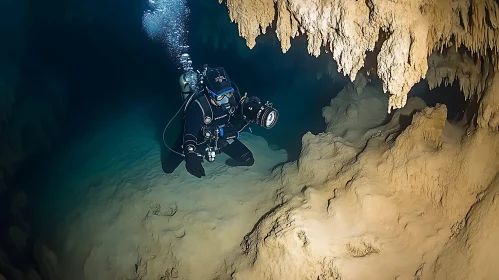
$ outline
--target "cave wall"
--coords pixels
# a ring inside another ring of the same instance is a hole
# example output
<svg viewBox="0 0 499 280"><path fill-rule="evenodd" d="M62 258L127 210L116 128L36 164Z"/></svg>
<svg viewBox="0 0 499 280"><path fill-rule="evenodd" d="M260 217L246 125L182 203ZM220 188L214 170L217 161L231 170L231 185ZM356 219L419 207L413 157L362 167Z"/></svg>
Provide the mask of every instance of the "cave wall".
<svg viewBox="0 0 499 280"><path fill-rule="evenodd" d="M51 149L53 141L62 134L62 121L66 113L66 102L68 91L64 76L58 68L48 68L40 69L38 63L29 57L30 47L30 21L29 17L31 12L29 1L20 1L1 1L0 6L0 34L4 39L0 45L0 206L0 214L2 218L0 224L0 279L11 279L20 280L24 279L35 280L41 279L40 274L48 280L47 275L39 269L44 267L39 261L45 262L47 249L36 251L34 243L41 244L35 240L32 228L26 215L26 208L30 201L26 194L13 182L13 178L17 175L19 168L39 152Z"/></svg>
<svg viewBox="0 0 499 280"><path fill-rule="evenodd" d="M6 129L12 114L12 107L15 101L16 91L19 86L20 82L21 69L20 65L22 58L22 50L26 48L26 23L22 21L27 18L27 9L22 1L16 2L11 1L7 2L3 1L0 7L0 30L3 35L10 35L11 40L8 40L0 45L0 130L2 139L1 143L6 143ZM3 179L7 174L5 164L1 164L0 173L0 193L7 188ZM19 11L16 13L8 12L13 9ZM5 144L0 145L5 147Z"/></svg>
<svg viewBox="0 0 499 280"><path fill-rule="evenodd" d="M5 41L0 47L0 110L1 114L0 131L0 178L5 179L14 175L18 166L32 155L40 150L49 148L53 139L61 134L61 121L64 117L68 91L62 71L53 68L40 69L36 61L31 60L28 54L30 49L29 28L29 7L27 1L4 1L0 10L2 33L8 35L10 39Z"/></svg>

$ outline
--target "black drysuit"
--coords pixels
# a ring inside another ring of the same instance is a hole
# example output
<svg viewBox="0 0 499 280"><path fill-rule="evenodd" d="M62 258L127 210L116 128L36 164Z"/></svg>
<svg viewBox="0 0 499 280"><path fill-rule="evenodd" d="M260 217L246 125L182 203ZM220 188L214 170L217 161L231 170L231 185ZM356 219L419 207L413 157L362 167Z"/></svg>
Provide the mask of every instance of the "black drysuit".
<svg viewBox="0 0 499 280"><path fill-rule="evenodd" d="M185 113L184 132L178 137L176 142L172 148L176 151L183 151L186 156L186 162L188 153L187 148L190 144L195 147L195 152L201 154L205 155L205 150L204 137L202 134L202 129L205 124L204 119L205 114L211 116L211 112L207 112L203 113L203 108L200 101L201 98L208 98L204 95L202 95L190 103ZM239 129L243 127L245 123L242 119L240 105L240 94L236 91L231 99L233 109L231 113L223 108L212 104L208 101L203 104L209 104L213 113L213 118L209 126L233 126ZM231 166L250 166L254 164L254 160L252 152L241 142L234 138L232 141L220 140L217 146L222 147L222 152L232 158L225 163ZM170 153L167 157L162 159L162 166L165 173L172 173L185 158L174 153ZM188 172L192 173L188 168ZM198 177L196 174L192 174Z"/></svg>

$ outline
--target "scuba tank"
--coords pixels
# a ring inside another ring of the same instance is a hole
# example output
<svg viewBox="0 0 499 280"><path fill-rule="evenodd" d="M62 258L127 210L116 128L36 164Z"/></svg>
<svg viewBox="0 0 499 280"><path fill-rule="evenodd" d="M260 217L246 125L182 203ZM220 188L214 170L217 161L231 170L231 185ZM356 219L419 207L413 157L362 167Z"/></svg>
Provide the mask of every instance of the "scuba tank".
<svg viewBox="0 0 499 280"><path fill-rule="evenodd" d="M184 101L188 99L191 94L197 94L201 93L202 89L203 82L203 78L206 72L207 67L206 63L203 67L203 72L195 71L192 65L192 61L190 58L189 54L186 53L181 55L180 62L182 65L181 69L185 72L179 77L179 85L181 90L182 100ZM190 104L186 104L186 108L187 106Z"/></svg>
<svg viewBox="0 0 499 280"><path fill-rule="evenodd" d="M176 151L168 146L165 140L165 135L167 130L171 123L178 115L181 111L185 111L193 100L202 93L203 81L204 74L206 71L207 65L203 65L203 73L194 70L189 54L185 53L179 57L181 67L178 68L183 71L182 75L179 78L179 83L181 90L181 95L183 102L182 106L178 110L165 127L163 133L163 142L166 147L172 152L176 154L182 156L186 156L181 152Z"/></svg>

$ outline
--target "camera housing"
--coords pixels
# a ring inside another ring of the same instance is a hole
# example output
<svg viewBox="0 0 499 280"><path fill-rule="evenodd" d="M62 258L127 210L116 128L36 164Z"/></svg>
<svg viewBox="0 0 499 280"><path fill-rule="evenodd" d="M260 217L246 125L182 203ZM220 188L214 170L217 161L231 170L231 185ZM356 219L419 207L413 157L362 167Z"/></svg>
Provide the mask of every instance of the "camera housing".
<svg viewBox="0 0 499 280"><path fill-rule="evenodd" d="M258 97L248 97L242 104L242 113L245 117L247 121L256 123L258 125L264 128L269 129L273 128L277 122L279 115L278 111L274 108L272 103L267 102L263 104Z"/></svg>

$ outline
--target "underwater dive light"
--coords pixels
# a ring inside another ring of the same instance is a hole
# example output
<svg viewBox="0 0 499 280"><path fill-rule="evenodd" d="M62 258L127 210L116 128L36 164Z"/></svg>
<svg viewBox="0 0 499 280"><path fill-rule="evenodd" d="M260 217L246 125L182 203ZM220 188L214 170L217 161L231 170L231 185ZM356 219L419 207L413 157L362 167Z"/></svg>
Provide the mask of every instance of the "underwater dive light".
<svg viewBox="0 0 499 280"><path fill-rule="evenodd" d="M278 111L272 107L272 103L267 102L263 105L258 97L251 97L244 100L242 108L242 112L245 117L247 121L253 122L262 127L267 129L271 129L277 123L278 117Z"/></svg>

